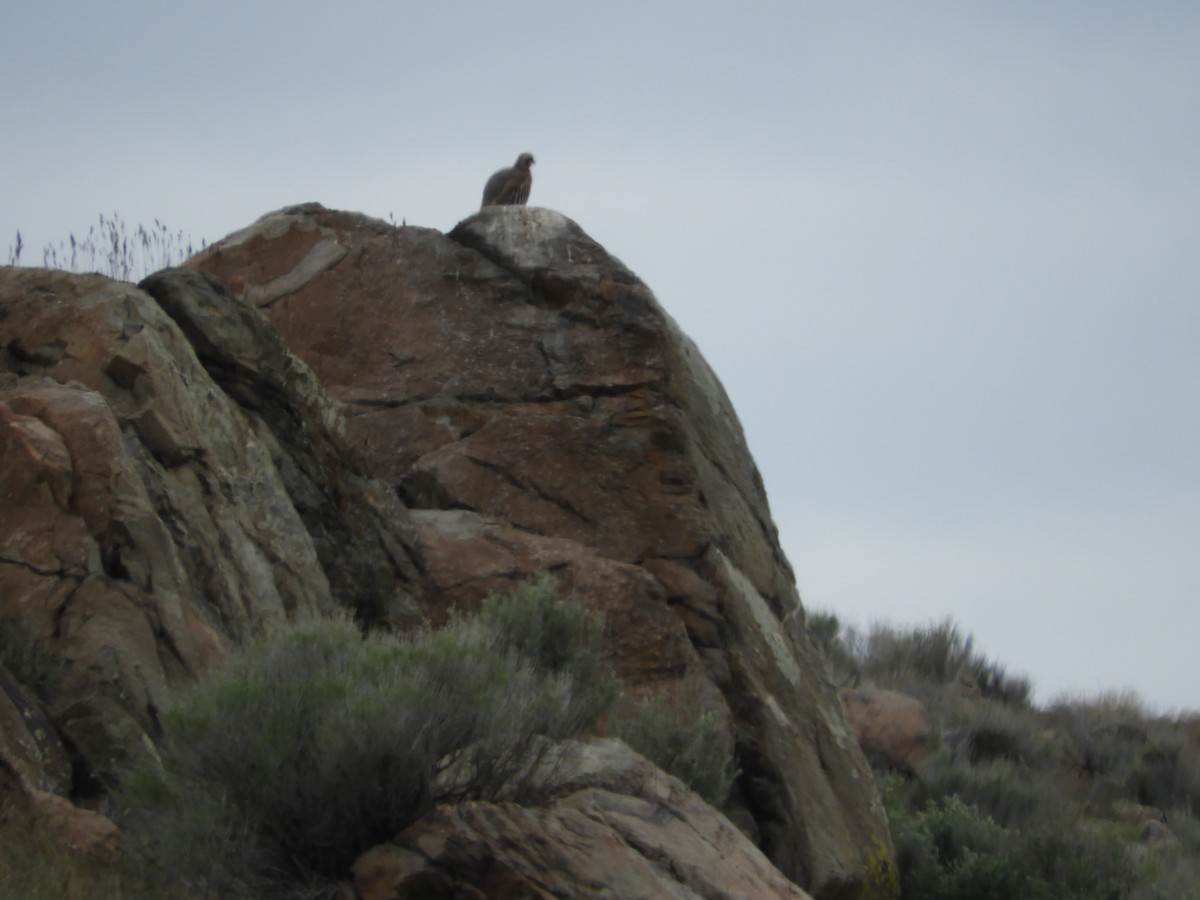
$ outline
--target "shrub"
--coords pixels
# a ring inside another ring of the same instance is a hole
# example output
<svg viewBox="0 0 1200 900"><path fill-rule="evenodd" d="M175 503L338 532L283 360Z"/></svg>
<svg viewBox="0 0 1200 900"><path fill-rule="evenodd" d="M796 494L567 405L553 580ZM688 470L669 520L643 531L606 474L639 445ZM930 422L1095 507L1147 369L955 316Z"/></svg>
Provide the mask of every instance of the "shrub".
<svg viewBox="0 0 1200 900"><path fill-rule="evenodd" d="M898 795L894 784L884 783L884 797L892 826L903 897L925 900L1106 900L1126 897L1136 881L1133 865L1121 840L1111 832L1074 827L1007 830L954 795L930 803L918 812L910 812Z"/></svg>
<svg viewBox="0 0 1200 900"><path fill-rule="evenodd" d="M1032 686L1027 679L1008 675L1000 665L975 652L973 638L962 634L953 623L947 621L939 624L915 628L910 631L901 631L888 626L876 625L865 639L859 638L854 651L864 676L888 687L898 686L901 681L916 678L937 685L964 683L976 686L982 695L1018 707L1028 706Z"/></svg>
<svg viewBox="0 0 1200 900"><path fill-rule="evenodd" d="M589 724L614 700L617 683L599 664L599 620L590 612L559 602L546 582L536 582L510 599L518 614L493 597L476 619L454 618L440 631L419 633L406 640L362 634L348 621L318 621L287 628L258 641L207 680L183 695L165 715L160 767L143 766L126 779L120 797L124 821L149 854L185 876L196 889L235 896L319 886L343 875L361 851L390 838L442 799L492 796L525 764L537 736L564 739ZM529 645L516 628L540 621L564 643ZM575 676L584 670L594 676L587 684Z"/></svg>
<svg viewBox="0 0 1200 900"><path fill-rule="evenodd" d="M837 687L856 686L860 678L859 666L846 635L843 635L840 621L833 613L818 611L810 611L806 617L808 633L826 660L831 678Z"/></svg>
<svg viewBox="0 0 1200 900"><path fill-rule="evenodd" d="M1178 810L1167 813L1166 824L1175 839L1148 849L1142 869L1143 883L1131 895L1134 900L1200 900L1200 823L1191 814Z"/></svg>
<svg viewBox="0 0 1200 900"><path fill-rule="evenodd" d="M720 728L717 718L712 712L690 703L671 705L661 697L642 702L632 715L615 719L609 726L609 733L624 740L629 746L667 772L675 776L712 805L719 808L725 801L738 772L735 762L731 738Z"/></svg>
<svg viewBox="0 0 1200 900"><path fill-rule="evenodd" d="M822 650L827 650L839 640L841 629L840 621L835 613L819 610L810 610L806 615L806 625L810 635Z"/></svg>
<svg viewBox="0 0 1200 900"><path fill-rule="evenodd" d="M912 778L877 771L891 827L903 898L1030 898L1034 900L1125 898L1132 900L1200 900L1200 826L1192 814L1200 805L1200 746L1194 724L1152 716L1134 694L1113 692L1088 701L1061 700L1042 712L1028 704L1028 682L1008 678L1001 668L974 653L971 641L949 623L905 633L878 626L867 636L842 631L833 616L809 624L814 642L843 646L867 681L913 695L924 703L938 729L926 760ZM1163 811L1167 827L1153 811L1138 810L1130 801ZM1135 824L1129 812L1143 815L1153 824ZM880 892L872 885L862 896ZM976 685L979 694L961 688Z"/></svg>
<svg viewBox="0 0 1200 900"><path fill-rule="evenodd" d="M1093 700L1059 700L1046 715L1057 731L1068 755L1091 782L1091 800L1101 807L1118 800L1131 800L1166 811L1176 808L1187 810L1200 809L1200 750L1187 738L1179 723L1153 716L1132 694L1107 694Z"/></svg>
<svg viewBox="0 0 1200 900"><path fill-rule="evenodd" d="M1118 900L1127 896L1137 882L1137 873L1126 844L1112 828L1078 827L1063 829L1044 827L1026 834L1013 832L1010 836L1011 848L1007 855L1026 879L1026 897L1041 900L1092 900Z"/></svg>
<svg viewBox="0 0 1200 900"><path fill-rule="evenodd" d="M1120 781L1131 764L1137 749L1147 739L1150 717L1139 700L1128 694L1108 694L1091 701L1058 700L1047 712L1048 719L1062 735L1068 752L1087 776L1094 777L1112 776Z"/></svg>
<svg viewBox="0 0 1200 900"><path fill-rule="evenodd" d="M947 898L1003 897L1016 896L1015 874L1005 870L999 852L1003 830L991 820L978 816L973 809L953 796L931 804L915 816L893 819L892 823L902 897L932 900Z"/></svg>
<svg viewBox="0 0 1200 900"><path fill-rule="evenodd" d="M1010 706L985 698L981 698L968 703L959 704L949 719L954 729L945 735L945 742L954 747L956 753L973 764L993 760L1004 760L1028 766L1043 764L1052 761L1054 753L1050 744L1042 734L1043 724L1034 712Z"/></svg>
<svg viewBox="0 0 1200 900"><path fill-rule="evenodd" d="M1126 782L1133 796L1139 803L1167 810L1177 808L1189 810L1200 809L1200 755L1176 732L1167 725L1162 724L1151 732L1150 738L1134 753L1132 767Z"/></svg>
<svg viewBox="0 0 1200 900"><path fill-rule="evenodd" d="M1052 781L1033 778L1030 770L1005 760L996 760L973 765L961 759L932 760L927 767L920 796L933 800L954 796L975 807L983 814L1005 826L1019 826L1045 820L1056 815L1062 798Z"/></svg>
<svg viewBox="0 0 1200 900"><path fill-rule="evenodd" d="M507 595L492 594L484 599L479 615L480 620L492 633L499 648L515 650L542 671L565 673L583 683L606 675L599 648L604 628L603 612L588 610L558 597L556 580L548 573L541 573L524 585L521 590Z"/></svg>

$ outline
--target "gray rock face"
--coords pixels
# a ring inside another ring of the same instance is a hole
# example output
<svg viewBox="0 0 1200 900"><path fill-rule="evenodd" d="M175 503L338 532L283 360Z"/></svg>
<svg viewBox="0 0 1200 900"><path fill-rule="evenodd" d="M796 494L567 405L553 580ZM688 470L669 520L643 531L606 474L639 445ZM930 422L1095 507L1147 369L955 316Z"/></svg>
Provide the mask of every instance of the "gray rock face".
<svg viewBox="0 0 1200 900"><path fill-rule="evenodd" d="M340 409L328 398L310 369L288 351L269 322L252 308L231 296L219 283L195 272L167 271L149 277L138 286L151 295L184 332L211 378L240 408L270 452L291 504L299 515L338 605L355 611L364 620L412 623L421 617L415 601L422 591L413 531L406 510L393 493L362 473L362 464L346 442Z"/></svg>

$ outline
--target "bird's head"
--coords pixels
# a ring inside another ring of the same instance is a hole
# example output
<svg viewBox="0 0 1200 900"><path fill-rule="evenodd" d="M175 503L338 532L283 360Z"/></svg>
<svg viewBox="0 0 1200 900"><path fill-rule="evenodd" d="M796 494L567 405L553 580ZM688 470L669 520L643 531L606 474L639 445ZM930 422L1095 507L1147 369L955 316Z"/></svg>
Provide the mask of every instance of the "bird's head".
<svg viewBox="0 0 1200 900"><path fill-rule="evenodd" d="M531 153L526 152L519 155L516 164L517 168L528 171L531 165L536 161Z"/></svg>

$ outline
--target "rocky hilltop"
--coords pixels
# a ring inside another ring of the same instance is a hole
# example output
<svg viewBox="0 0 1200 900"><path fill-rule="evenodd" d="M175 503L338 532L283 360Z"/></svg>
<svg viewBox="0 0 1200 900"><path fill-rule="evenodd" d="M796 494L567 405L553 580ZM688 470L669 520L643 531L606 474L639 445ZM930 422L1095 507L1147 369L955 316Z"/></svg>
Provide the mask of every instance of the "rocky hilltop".
<svg viewBox="0 0 1200 900"><path fill-rule="evenodd" d="M590 856L616 844L638 851L605 855L604 874L629 887L622 896L664 896L663 872L678 896L799 895L768 864L819 899L855 896L873 855L890 852L887 826L868 770L806 631L803 609L735 412L714 373L638 278L563 215L537 208L489 207L447 233L388 224L310 204L271 213L187 263L134 285L43 270L0 269L0 618L21 623L64 664L66 674L45 697L0 670L0 784L7 809L41 822L50 803L59 836L81 827L108 834L94 809L124 760L153 735L170 685L194 678L267 623L344 607L368 625L399 629L444 618L543 569L553 571L567 597L606 613L609 651L631 699L655 696L711 711L742 772L722 813L629 775L645 763L598 743L587 778L559 773L553 810L491 812L474 803L440 810L370 857L469 884L462 859L492 858L538 890L563 895L510 855L512 842L547 847L563 872L579 872L579 896L606 896ZM575 846L579 829L547 825L564 806L609 830ZM673 809L670 828L653 809ZM639 865L660 881L638 881Z"/></svg>

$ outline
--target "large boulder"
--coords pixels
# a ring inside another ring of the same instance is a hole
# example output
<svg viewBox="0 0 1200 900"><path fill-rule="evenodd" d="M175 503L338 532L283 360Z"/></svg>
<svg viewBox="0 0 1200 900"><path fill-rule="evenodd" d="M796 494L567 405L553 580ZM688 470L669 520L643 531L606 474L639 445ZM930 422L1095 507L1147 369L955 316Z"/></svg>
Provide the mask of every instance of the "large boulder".
<svg viewBox="0 0 1200 900"><path fill-rule="evenodd" d="M780 547L762 484L732 406L714 373L642 282L570 220L550 210L522 207L487 208L445 233L384 223L310 204L278 211L212 246L188 265L215 277L268 316L289 349L306 362L346 413L346 436L372 475L391 486L412 510L418 545L429 581L428 614L435 620L539 569L553 568L572 597L609 612L614 660L635 695L654 693L701 702L723 721L741 771L728 811L786 874L819 897L852 896L862 882L870 854L890 853L886 822L867 766L809 639L792 571Z"/></svg>
<svg viewBox="0 0 1200 900"><path fill-rule="evenodd" d="M838 692L860 747L869 759L874 758L884 765L910 773L917 772L928 756L928 746L933 730L933 722L924 704L915 698L901 692L871 688L856 689L844 688Z"/></svg>
<svg viewBox="0 0 1200 900"><path fill-rule="evenodd" d="M370 849L353 866L354 886L359 898L430 900L460 897L499 898L561 897L654 900L662 898L728 900L747 897L804 900L810 896L789 882L738 829L674 778L663 773L620 742L611 739L587 743L569 742L554 748L520 779L520 798L502 795L493 800L440 806L396 837L394 843Z"/></svg>

